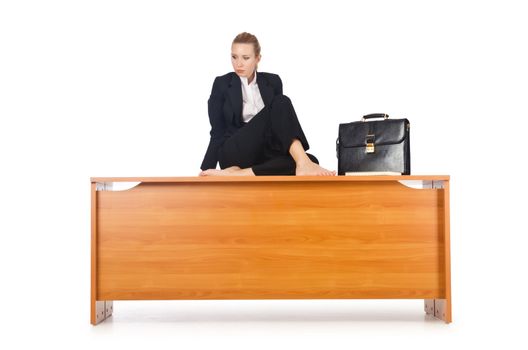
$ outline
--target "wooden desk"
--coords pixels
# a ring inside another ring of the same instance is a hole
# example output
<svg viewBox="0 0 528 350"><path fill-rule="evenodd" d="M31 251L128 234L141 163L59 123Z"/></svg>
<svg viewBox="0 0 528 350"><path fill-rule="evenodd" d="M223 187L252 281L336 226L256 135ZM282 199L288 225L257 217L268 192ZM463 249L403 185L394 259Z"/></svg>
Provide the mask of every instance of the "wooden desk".
<svg viewBox="0 0 528 350"><path fill-rule="evenodd" d="M265 177L91 178L91 323L95 325L113 313L113 300L234 299L423 299L426 312L449 323L451 319L449 176L422 176L314 177L271 176ZM141 182L136 187L121 191L111 189L122 182Z"/></svg>

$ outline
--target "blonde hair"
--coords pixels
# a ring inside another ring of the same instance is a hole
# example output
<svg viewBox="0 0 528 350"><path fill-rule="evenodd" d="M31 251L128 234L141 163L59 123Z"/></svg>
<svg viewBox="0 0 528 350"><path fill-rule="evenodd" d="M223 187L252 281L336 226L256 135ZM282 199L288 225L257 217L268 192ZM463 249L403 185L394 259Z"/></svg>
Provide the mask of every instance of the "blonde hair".
<svg viewBox="0 0 528 350"><path fill-rule="evenodd" d="M242 32L235 37L233 41L233 44L237 43L252 44L253 44L255 55L257 57L260 55L261 49L259 42L255 35L251 34L247 32Z"/></svg>

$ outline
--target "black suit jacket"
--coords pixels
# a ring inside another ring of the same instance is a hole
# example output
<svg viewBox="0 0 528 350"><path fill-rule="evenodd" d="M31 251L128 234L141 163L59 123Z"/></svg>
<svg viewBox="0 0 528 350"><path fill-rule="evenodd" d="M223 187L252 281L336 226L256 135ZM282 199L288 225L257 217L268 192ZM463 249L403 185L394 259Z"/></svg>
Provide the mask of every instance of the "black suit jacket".
<svg viewBox="0 0 528 350"><path fill-rule="evenodd" d="M242 116L242 93L240 77L234 72L229 73L215 78L212 89L211 95L208 101L208 111L211 128L210 134L211 138L201 166L201 170L215 168L218 161L218 152L224 141L232 135L243 125ZM265 106L269 105L275 95L282 95L282 82L279 76L275 74L262 72L257 72L257 82L259 90Z"/></svg>

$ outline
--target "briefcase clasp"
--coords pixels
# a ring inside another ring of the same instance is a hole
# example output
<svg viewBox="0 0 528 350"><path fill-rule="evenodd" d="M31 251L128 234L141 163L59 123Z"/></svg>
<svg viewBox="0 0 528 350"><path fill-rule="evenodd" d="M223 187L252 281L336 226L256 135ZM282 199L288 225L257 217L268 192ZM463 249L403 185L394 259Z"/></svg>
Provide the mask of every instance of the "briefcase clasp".
<svg viewBox="0 0 528 350"><path fill-rule="evenodd" d="M367 154L376 152L375 151L374 138L375 135L371 134L368 134L365 140L366 149L365 150Z"/></svg>

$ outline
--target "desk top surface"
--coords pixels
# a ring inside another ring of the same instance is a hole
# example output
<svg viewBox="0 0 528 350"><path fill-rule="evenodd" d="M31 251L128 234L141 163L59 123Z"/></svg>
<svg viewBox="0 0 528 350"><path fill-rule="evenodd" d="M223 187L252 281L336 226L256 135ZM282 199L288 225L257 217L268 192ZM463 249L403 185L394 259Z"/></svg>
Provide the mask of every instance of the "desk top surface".
<svg viewBox="0 0 528 350"><path fill-rule="evenodd" d="M312 181L331 182L354 181L449 181L450 175L378 175L376 176L205 176L183 177L92 177L90 182L146 182L169 183L194 182L208 183L209 182L301 182Z"/></svg>

